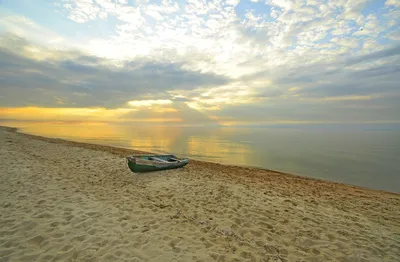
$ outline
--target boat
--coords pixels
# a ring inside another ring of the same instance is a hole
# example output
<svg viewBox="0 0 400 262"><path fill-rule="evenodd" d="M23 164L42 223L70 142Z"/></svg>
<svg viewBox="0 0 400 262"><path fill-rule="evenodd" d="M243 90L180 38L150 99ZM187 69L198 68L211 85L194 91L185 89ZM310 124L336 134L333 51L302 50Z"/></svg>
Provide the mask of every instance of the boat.
<svg viewBox="0 0 400 262"><path fill-rule="evenodd" d="M140 155L138 156L131 156L127 157L128 166L131 171L136 173L143 172L147 172L165 170L179 168L187 165L189 161L188 158L178 158L174 155Z"/></svg>

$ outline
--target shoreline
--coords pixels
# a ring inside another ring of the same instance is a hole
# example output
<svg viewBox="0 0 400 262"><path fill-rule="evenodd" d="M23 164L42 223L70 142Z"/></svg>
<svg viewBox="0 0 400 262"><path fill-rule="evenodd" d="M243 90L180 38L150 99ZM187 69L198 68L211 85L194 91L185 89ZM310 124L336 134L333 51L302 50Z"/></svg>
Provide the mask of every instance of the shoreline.
<svg viewBox="0 0 400 262"><path fill-rule="evenodd" d="M19 128L15 127L1 126L0 124L0 129L3 129L26 136L31 138L53 143L58 143L67 145L71 146L75 146L109 153L124 157L128 156L130 154L157 154L155 153L149 152L126 148L114 146L99 144L94 144L85 142L81 142L60 138L54 138L37 135L30 134L21 132ZM339 186L343 186L348 187L353 189L366 190L392 194L396 195L400 195L400 192L395 192L364 187L358 185L348 184L343 182L339 182L304 176L296 174L283 172L278 170L273 170L261 167L232 165L202 160L189 159L189 165L192 163L208 165L221 166L245 170L251 170L263 172L276 174L284 176L288 176L295 179L300 179L309 180L322 183L331 183L335 184Z"/></svg>
<svg viewBox="0 0 400 262"><path fill-rule="evenodd" d="M193 160L184 168L141 174L133 174L126 165L125 155L143 152L126 149L43 137L21 133L14 128L0 128L0 222L0 260L9 261L192 261L200 262L219 261L400 261L400 194L364 188L276 172L244 167L225 165Z"/></svg>

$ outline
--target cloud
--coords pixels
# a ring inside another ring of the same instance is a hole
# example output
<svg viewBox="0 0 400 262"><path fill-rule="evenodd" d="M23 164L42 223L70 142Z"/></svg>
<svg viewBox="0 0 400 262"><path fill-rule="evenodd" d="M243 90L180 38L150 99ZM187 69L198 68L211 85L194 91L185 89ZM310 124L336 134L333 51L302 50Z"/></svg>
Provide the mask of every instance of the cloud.
<svg viewBox="0 0 400 262"><path fill-rule="evenodd" d="M29 45L24 39L19 39L13 36L13 41L17 49L3 47L0 51L0 65L1 69L0 74L0 88L2 96L1 105L6 106L25 106L29 105L44 106L60 106L59 100L63 101L63 106L72 107L88 107L92 106L110 108L121 107L129 101L136 100L149 94L155 94L154 97L168 96L168 91L177 89L190 90L203 86L211 86L223 84L229 82L228 78L209 73L203 73L182 69L180 65L174 63L170 64L144 60L125 61L122 66L109 65L107 60L78 53L70 53L57 52L53 59L47 60L39 60L30 58L29 54L21 56L19 51ZM1 39L10 37L10 35L5 35Z"/></svg>
<svg viewBox="0 0 400 262"><path fill-rule="evenodd" d="M385 5L389 6L398 7L396 8L400 7L400 3L398 1L394 0L387 0L385 3Z"/></svg>
<svg viewBox="0 0 400 262"><path fill-rule="evenodd" d="M347 65L351 65L372 60L394 56L400 56L400 45L397 45L383 50L369 54L364 55L348 59L345 63Z"/></svg>
<svg viewBox="0 0 400 262"><path fill-rule="evenodd" d="M337 61L336 63L324 64L322 63L317 66L311 66L299 67L291 71L287 72L288 74L284 76L276 76L275 82L286 86L297 85L302 87L295 93L304 99L343 96L363 96L367 95L376 96L382 96L400 92L398 88L400 64L398 58L400 54L398 51L400 47L396 46L389 49L344 60L343 62Z"/></svg>
<svg viewBox="0 0 400 262"><path fill-rule="evenodd" d="M65 61L60 61L59 65L61 69L65 69L70 72L73 73L78 74L82 74L84 75L96 73L97 69L91 66L86 66L70 60L63 60Z"/></svg>
<svg viewBox="0 0 400 262"><path fill-rule="evenodd" d="M247 74L253 74L266 67L271 68L282 65L292 65L317 62L321 60L332 60L345 53L356 52L357 47L348 47L349 43L359 41L359 45L373 47L371 39L378 37L377 32L385 34L388 27L382 27L381 16L393 13L388 7L392 6L391 0L380 6L378 11L372 14L365 12L372 1L351 0L347 1L246 1L213 1L209 2L191 1L178 2L174 1L136 1L134 5L127 1L115 1L107 0L91 1L66 0L55 4L56 9L66 17L79 25L74 28L79 35L85 35L88 26L81 26L85 24L91 25L95 22L105 23L106 27L113 30L106 36L91 37L85 41L79 38L79 48L97 56L120 60L133 60L144 56L154 61L182 64L184 69L212 73L237 78ZM61 40L63 36L58 35L47 42ZM317 53L312 60L308 59L312 53ZM37 29L31 29L32 35L36 33ZM334 41L345 37L345 41ZM77 45L75 42L68 45Z"/></svg>
<svg viewBox="0 0 400 262"><path fill-rule="evenodd" d="M60 50L65 49L72 48L82 48L82 46L75 42L62 36L59 32L55 32L40 25L31 19L14 13L0 6L0 34L8 33L24 39L29 39L29 41L38 44L46 46L51 46L55 47ZM6 40L12 41L12 39L8 39ZM0 43L2 45L5 43Z"/></svg>
<svg viewBox="0 0 400 262"><path fill-rule="evenodd" d="M398 119L398 114L393 113L399 107L388 98L398 97L399 54L396 1L379 2L364 0L333 1L319 0L297 1L254 0L230 1L174 1L170 0L152 1L98 0L66 0L54 3L54 7L62 16L55 19L51 28L58 28L57 33L45 28L31 19L0 9L0 30L17 34L4 34L0 42L0 106L37 106L53 108L69 107L76 108L96 107L111 110L123 108L136 110L126 113L126 117L136 118L169 119L173 121L183 121L183 112L188 112L187 121L191 118L206 122L212 119L231 121L277 121L281 118L285 121L323 121L324 117L332 121L349 120L351 116L370 121L377 112L386 114L387 119ZM344 116L344 108L356 110ZM61 29L60 24L71 26Z"/></svg>
<svg viewBox="0 0 400 262"><path fill-rule="evenodd" d="M400 81L400 73L399 46L394 46L384 50L364 55L340 59L334 62L320 62L316 64L299 66L292 68L279 67L242 78L241 82L254 83L258 80L268 79L271 81L253 95L261 100L223 108L215 113L216 116L227 121L251 122L288 121L374 121L381 119L387 121L399 121L400 106L396 101L400 96L398 85ZM233 120L228 120L230 116L235 116Z"/></svg>
<svg viewBox="0 0 400 262"><path fill-rule="evenodd" d="M111 8L112 4L105 1L97 1L98 4L91 0L75 0L64 3L63 7L65 8L68 13L68 18L78 23L84 23L97 18L103 19L107 17L107 13L102 10L102 7L108 8L107 7Z"/></svg>
<svg viewBox="0 0 400 262"><path fill-rule="evenodd" d="M121 115L121 119L128 120L133 119L136 121L145 121L148 119L155 119L159 122L170 123L177 123L181 125L216 125L219 123L207 115L196 110L190 107L185 103L175 101L173 104L167 103L169 104L159 104L155 106L154 105L150 107L146 106L140 106L140 110L129 112L122 116ZM164 107L166 105L169 107Z"/></svg>

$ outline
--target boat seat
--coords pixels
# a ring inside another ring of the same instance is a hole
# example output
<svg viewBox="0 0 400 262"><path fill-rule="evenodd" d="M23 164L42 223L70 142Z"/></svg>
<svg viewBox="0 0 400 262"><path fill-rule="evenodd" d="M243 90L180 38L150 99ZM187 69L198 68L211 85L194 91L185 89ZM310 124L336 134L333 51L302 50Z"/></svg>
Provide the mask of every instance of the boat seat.
<svg viewBox="0 0 400 262"><path fill-rule="evenodd" d="M155 157L149 157L150 160L154 160L165 163L170 163L168 161Z"/></svg>

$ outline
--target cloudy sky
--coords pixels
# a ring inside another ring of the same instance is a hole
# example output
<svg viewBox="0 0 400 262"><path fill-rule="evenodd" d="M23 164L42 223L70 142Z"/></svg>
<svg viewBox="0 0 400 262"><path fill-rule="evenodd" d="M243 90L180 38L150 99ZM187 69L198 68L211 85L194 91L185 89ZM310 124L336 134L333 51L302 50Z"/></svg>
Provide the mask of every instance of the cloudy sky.
<svg viewBox="0 0 400 262"><path fill-rule="evenodd" d="M192 0L185 1L161 0L0 0L0 119L137 122L191 124L215 124L334 123L400 123L400 1L396 0Z"/></svg>

